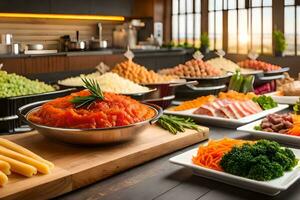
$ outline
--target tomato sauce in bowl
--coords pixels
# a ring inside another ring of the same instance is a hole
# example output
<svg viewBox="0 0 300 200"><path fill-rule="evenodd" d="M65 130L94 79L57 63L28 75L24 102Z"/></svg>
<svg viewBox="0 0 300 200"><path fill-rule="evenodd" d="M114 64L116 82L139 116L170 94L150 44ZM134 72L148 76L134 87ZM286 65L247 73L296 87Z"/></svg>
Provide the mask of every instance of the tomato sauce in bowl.
<svg viewBox="0 0 300 200"><path fill-rule="evenodd" d="M32 113L28 116L28 120L34 123L46 126L65 128L86 129L103 128L124 126L144 121L150 119L156 114L154 110L143 104L129 97L112 93L104 93L104 100L97 100L89 106L78 108L70 101L76 96L89 96L90 92L88 90L84 90L65 97L55 99L42 105L40 109Z"/></svg>

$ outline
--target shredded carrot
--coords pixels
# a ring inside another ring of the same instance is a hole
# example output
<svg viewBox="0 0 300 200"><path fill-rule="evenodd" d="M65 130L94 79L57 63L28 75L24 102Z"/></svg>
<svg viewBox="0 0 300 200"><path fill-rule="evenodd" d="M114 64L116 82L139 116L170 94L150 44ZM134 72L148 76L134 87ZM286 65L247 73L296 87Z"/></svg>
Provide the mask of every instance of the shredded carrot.
<svg viewBox="0 0 300 200"><path fill-rule="evenodd" d="M186 101L181 104L180 105L173 108L174 111L181 111L190 109L195 108L197 108L203 105L204 104L214 101L216 98L216 97L212 95L207 95L209 96L205 96L199 97L196 99L188 101Z"/></svg>
<svg viewBox="0 0 300 200"><path fill-rule="evenodd" d="M220 171L223 171L219 164L224 154L228 152L235 146L239 146L247 142L252 143L251 141L243 140L232 139L228 138L223 138L225 139L217 140L210 140L206 146L201 146L199 147L197 155L192 158L192 162L197 165L208 168Z"/></svg>

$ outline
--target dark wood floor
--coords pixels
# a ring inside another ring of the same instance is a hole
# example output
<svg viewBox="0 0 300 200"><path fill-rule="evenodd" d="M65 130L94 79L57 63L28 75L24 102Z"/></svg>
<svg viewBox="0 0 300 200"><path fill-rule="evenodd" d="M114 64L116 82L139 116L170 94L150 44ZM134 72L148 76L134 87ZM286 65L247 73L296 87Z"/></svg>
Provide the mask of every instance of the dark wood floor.
<svg viewBox="0 0 300 200"><path fill-rule="evenodd" d="M111 200L123 199L128 200L146 200L150 199L163 200L240 200L266 200L270 199L279 200L300 200L300 181L297 181L292 187L276 196L272 197L238 188L225 184L196 176L192 174L191 170L169 163L168 159L174 156L196 147L199 145L195 145L188 148L181 150L169 155L154 160L132 169L89 186L57 198L63 200L79 200L83 199L94 200L98 199ZM221 138L225 136L230 137L248 137L247 134L228 129L216 128L211 128L211 138Z"/></svg>

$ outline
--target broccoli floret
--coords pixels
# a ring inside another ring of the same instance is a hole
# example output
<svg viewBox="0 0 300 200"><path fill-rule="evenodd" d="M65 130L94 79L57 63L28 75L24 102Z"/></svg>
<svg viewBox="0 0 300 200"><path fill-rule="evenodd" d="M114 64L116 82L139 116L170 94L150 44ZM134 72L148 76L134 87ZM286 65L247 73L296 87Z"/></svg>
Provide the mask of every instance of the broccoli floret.
<svg viewBox="0 0 300 200"><path fill-rule="evenodd" d="M253 158L253 157L250 151L248 150L252 147L248 144L246 144L241 147L242 148L236 147L235 147L228 153L223 156L221 160L220 165L224 170L225 171L232 174L240 176L247 176L250 166L251 166L250 163Z"/></svg>
<svg viewBox="0 0 300 200"><path fill-rule="evenodd" d="M279 164L275 162L272 162L270 168L270 169L272 172L272 179L273 179L283 176L284 172L284 171L283 167Z"/></svg>
<svg viewBox="0 0 300 200"><path fill-rule="evenodd" d="M276 178L281 177L285 171L291 170L298 162L294 154L291 150L286 148L282 148L277 142L273 142L266 140L260 140L254 144L249 144L247 143L239 147L235 147L230 151L223 156L220 162L220 165L224 171L236 175L246 177L257 180L263 181L270 180Z"/></svg>
<svg viewBox="0 0 300 200"><path fill-rule="evenodd" d="M271 164L267 156L263 155L259 155L251 160L251 166L247 176L248 178L258 180L260 181L271 180L273 176L272 170L270 170L271 166Z"/></svg>
<svg viewBox="0 0 300 200"><path fill-rule="evenodd" d="M272 157L272 161L275 162L276 162L282 166L285 171L287 171L291 170L294 166L294 161L286 156L282 151L280 152L274 153L276 154Z"/></svg>
<svg viewBox="0 0 300 200"><path fill-rule="evenodd" d="M265 140L259 140L258 142L253 145L253 151L254 155L266 154L269 158L273 156L274 154L280 150L280 146L277 142ZM257 153L259 154L254 154Z"/></svg>

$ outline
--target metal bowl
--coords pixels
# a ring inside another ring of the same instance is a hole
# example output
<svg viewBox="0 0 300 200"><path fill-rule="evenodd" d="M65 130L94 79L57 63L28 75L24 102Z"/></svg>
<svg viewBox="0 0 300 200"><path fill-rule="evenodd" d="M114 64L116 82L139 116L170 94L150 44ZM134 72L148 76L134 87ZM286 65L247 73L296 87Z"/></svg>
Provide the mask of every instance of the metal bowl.
<svg viewBox="0 0 300 200"><path fill-rule="evenodd" d="M288 67L282 67L281 69L268 72L264 72L264 76L271 76L280 75L284 73L285 72L287 72L291 69Z"/></svg>
<svg viewBox="0 0 300 200"><path fill-rule="evenodd" d="M107 128L85 129L78 129L66 128L52 127L41 125L31 122L28 118L29 114L36 111L40 109L41 105L49 101L50 100L31 103L23 106L18 109L18 116L24 121L31 127L35 129L40 133L47 137L56 139L65 142L75 144L97 144L118 143L128 141L133 139L143 130L149 125L155 123L162 114L163 112L162 108L156 105L149 104L143 103L155 111L155 115L150 119L144 121L129 125L125 126L111 127Z"/></svg>
<svg viewBox="0 0 300 200"><path fill-rule="evenodd" d="M221 76L211 77L181 77L182 79L186 79L188 81L198 81L198 86L204 87L205 86L218 86L223 85L229 83L230 79L233 74L234 73L227 73Z"/></svg>

